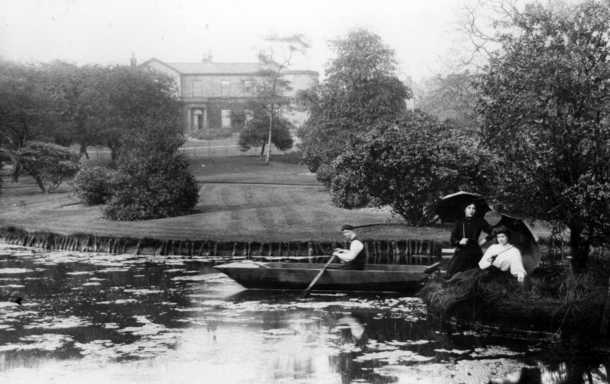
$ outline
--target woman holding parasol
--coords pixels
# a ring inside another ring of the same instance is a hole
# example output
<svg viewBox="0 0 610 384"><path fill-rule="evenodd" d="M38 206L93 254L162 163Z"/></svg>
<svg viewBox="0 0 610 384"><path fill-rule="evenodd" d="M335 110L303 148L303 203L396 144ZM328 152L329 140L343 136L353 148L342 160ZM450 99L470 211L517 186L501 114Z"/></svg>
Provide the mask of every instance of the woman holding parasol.
<svg viewBox="0 0 610 384"><path fill-rule="evenodd" d="M479 238L482 232L491 235L491 229L489 225L480 215L476 215L477 211L477 206L476 201L469 201L465 203L463 210L464 213L462 218L457 220L451 234L450 243L455 247L455 251L454 255L450 261L447 270L447 274L449 278L459 272L478 267L478 263L483 255L479 242Z"/></svg>

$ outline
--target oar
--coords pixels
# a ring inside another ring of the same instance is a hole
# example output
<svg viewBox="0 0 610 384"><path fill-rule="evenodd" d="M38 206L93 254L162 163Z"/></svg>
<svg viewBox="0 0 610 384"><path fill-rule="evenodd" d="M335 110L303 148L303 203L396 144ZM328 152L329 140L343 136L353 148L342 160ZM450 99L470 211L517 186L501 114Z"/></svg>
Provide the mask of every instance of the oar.
<svg viewBox="0 0 610 384"><path fill-rule="evenodd" d="M439 261L427 266L424 270L425 275L426 274L430 274L434 272L440 268L441 264L441 262Z"/></svg>
<svg viewBox="0 0 610 384"><path fill-rule="evenodd" d="M302 296L306 296L322 275L335 258L335 255L332 255L332 256L329 260L315 277L304 291Z"/></svg>

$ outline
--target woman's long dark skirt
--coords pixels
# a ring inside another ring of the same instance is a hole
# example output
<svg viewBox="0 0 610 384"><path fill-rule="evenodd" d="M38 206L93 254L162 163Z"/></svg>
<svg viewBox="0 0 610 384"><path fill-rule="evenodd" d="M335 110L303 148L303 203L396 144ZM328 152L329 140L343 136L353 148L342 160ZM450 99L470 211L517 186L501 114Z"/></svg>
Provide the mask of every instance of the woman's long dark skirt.
<svg viewBox="0 0 610 384"><path fill-rule="evenodd" d="M455 254L449 262L447 272L448 278L459 272L478 267L478 264L483 254L481 250L478 246L476 247L460 247L456 248Z"/></svg>

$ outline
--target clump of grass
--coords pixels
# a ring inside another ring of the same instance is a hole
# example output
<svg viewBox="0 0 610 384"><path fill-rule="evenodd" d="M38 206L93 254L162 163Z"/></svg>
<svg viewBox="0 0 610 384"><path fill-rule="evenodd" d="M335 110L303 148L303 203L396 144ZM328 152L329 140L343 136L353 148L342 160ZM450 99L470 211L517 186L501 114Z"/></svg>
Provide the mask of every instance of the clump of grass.
<svg viewBox="0 0 610 384"><path fill-rule="evenodd" d="M480 320L521 327L525 329L542 329L552 331L560 330L565 333L578 333L599 334L607 287L599 284L599 280L590 274L574 276L569 270L553 268L541 270L528 277L526 284L520 284L507 273L475 270L467 271L448 281L439 277L428 282L419 294L429 306L430 312L444 318L453 316L468 320Z"/></svg>

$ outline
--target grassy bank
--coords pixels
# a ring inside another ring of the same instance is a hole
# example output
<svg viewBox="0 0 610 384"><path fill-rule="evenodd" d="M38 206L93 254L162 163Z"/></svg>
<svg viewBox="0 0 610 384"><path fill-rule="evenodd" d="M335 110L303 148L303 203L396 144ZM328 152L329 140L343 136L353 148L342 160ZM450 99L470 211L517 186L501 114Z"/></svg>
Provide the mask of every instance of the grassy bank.
<svg viewBox="0 0 610 384"><path fill-rule="evenodd" d="M163 239L207 239L233 241L275 241L340 240L338 229L344 222L363 226L363 237L377 239L426 239L445 243L448 237L448 229L443 227L410 227L402 224L402 218L394 216L387 210L369 208L354 210L341 209L332 205L328 193L305 167L300 165L294 155L276 156L271 165L266 165L255 157L249 156L201 158L191 159L191 169L201 187L199 201L192 214L171 218L131 222L117 222L104 219L101 206L88 207L83 205L71 193L69 184L64 184L56 193L44 194L39 191L31 178L23 176L18 183L14 183L5 175L2 194L0 198L0 226L15 226L31 231L45 231L62 234L81 233L85 232L100 236L115 236L139 238L145 237Z"/></svg>
<svg viewBox="0 0 610 384"><path fill-rule="evenodd" d="M610 313L606 307L607 285L608 277L606 272L600 273L601 269L597 267L582 275L574 275L568 266L546 266L538 269L528 276L524 284L520 284L509 274L496 271L469 270L456 275L448 281L439 276L427 283L420 293L430 312L444 319L454 318L469 321L480 321L505 327L552 332L562 336L585 335L607 338L610 330L608 317ZM605 259L604 264L609 264Z"/></svg>

